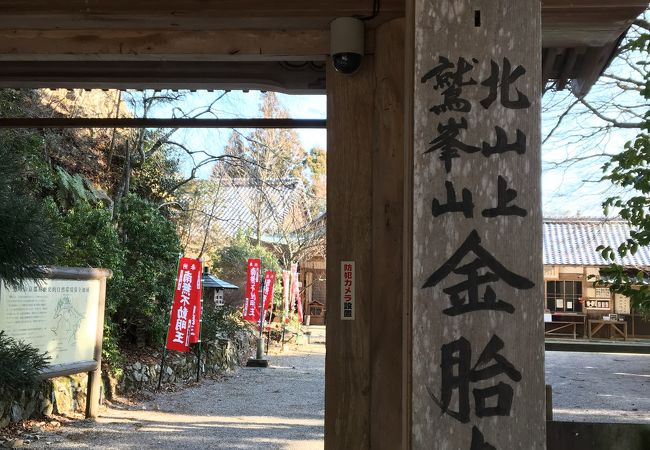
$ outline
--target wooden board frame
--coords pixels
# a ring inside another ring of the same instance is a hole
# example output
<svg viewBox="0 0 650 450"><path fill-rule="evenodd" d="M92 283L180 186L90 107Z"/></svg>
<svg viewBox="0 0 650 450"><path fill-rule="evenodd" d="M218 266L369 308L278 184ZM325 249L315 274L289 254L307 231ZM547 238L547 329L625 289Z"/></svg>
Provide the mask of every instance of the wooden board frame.
<svg viewBox="0 0 650 450"><path fill-rule="evenodd" d="M106 269L80 268L51 266L43 268L43 279L76 280L99 280L99 292L93 360L76 361L72 363L50 365L41 372L41 378L45 379L85 372L88 372L86 410L86 418L93 418L97 417L100 396L101 380L101 362L104 321L106 285L106 280L112 276L112 271Z"/></svg>

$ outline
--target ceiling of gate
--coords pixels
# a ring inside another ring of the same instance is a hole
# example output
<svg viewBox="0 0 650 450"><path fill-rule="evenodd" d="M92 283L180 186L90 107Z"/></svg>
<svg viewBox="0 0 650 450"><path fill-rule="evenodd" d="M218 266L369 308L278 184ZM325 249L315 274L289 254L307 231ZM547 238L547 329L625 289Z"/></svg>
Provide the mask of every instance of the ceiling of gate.
<svg viewBox="0 0 650 450"><path fill-rule="evenodd" d="M0 87L43 87L202 88L255 87L291 92L323 92L325 87L323 62L329 52L328 24L336 17L347 16L367 17L373 14L374 0L219 0L111 0L0 0L0 60L4 60L0 74ZM569 81L576 92L584 93L597 78L609 61L621 36L647 5L646 0L545 0L542 5L543 51L543 79L556 79L561 87ZM404 15L405 0L381 0L379 14L367 22L370 36L374 26ZM366 52L373 53L372 45L367 45Z"/></svg>

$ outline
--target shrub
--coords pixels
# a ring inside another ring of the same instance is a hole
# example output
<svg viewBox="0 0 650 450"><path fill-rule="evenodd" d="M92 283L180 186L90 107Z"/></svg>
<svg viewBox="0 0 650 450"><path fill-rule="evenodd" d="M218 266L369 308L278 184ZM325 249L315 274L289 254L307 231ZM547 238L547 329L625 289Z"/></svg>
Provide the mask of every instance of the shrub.
<svg viewBox="0 0 650 450"><path fill-rule="evenodd" d="M40 381L39 376L40 371L48 365L50 358L46 353L39 353L39 350L22 341L18 341L6 335L5 332L0 330L0 387L12 391L19 391L36 387Z"/></svg>
<svg viewBox="0 0 650 450"><path fill-rule="evenodd" d="M123 210L120 217L123 244L126 257L124 269L124 282L120 290L120 296L115 316L116 321L132 342L141 337L145 339L146 343L158 345L165 334L168 319L167 314L172 299L179 254L181 250L178 236L174 225L163 216L153 204L135 195L130 195L123 204Z"/></svg>
<svg viewBox="0 0 650 450"><path fill-rule="evenodd" d="M204 306L202 321L202 331L201 335L202 341L210 342L220 338L230 338L240 332L249 330L247 323L242 320L240 308L225 305L220 307L208 306Z"/></svg>
<svg viewBox="0 0 650 450"><path fill-rule="evenodd" d="M269 270L276 272L275 290L274 301L276 305L281 304L282 299L281 292L282 269L278 260L271 250L265 247L253 244L244 234L240 233L233 240L230 245L222 248L211 255L212 265L212 271L219 277L240 287L238 293L243 299L246 283L247 258L261 258L262 262L262 271L261 276L263 277L264 271Z"/></svg>

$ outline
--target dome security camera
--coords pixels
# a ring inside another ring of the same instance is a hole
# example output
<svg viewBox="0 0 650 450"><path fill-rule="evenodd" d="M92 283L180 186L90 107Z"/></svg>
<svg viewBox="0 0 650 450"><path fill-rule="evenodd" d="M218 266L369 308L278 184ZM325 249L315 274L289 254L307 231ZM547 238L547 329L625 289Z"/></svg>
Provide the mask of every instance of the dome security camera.
<svg viewBox="0 0 650 450"><path fill-rule="evenodd" d="M332 21L330 27L330 51L334 67L339 72L346 74L352 74L360 67L364 51L364 23L359 19L348 17L341 17Z"/></svg>

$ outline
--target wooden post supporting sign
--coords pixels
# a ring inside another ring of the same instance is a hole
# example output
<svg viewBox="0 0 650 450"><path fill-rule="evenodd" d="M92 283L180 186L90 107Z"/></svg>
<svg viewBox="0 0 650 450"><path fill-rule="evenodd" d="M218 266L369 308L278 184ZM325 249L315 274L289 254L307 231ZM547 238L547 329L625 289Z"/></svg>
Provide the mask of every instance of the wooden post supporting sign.
<svg viewBox="0 0 650 450"><path fill-rule="evenodd" d="M410 436L413 449L522 449L545 449L542 268L540 192L540 2L531 0L460 0L438 1L414 0L410 28L414 37L413 88L412 299L410 391L411 397Z"/></svg>

